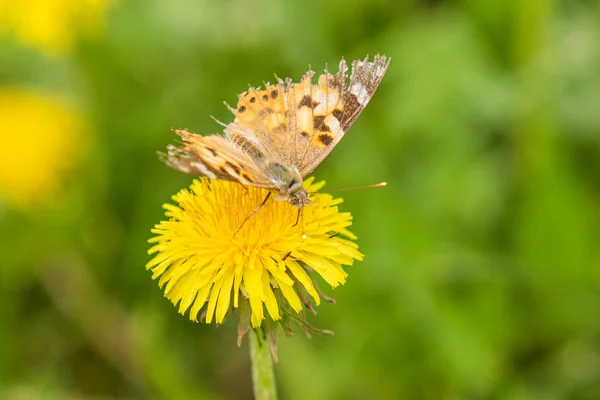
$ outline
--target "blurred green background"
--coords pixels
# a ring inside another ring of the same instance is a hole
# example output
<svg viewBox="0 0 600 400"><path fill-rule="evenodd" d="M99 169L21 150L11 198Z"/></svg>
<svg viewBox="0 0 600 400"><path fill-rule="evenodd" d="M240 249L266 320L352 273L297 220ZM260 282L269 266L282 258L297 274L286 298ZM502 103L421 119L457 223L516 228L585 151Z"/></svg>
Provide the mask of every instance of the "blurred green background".
<svg viewBox="0 0 600 400"><path fill-rule="evenodd" d="M354 213L353 229L366 260L348 268L348 284L331 292L339 304L322 304L312 322L337 334L308 340L300 331L291 340L280 334L277 376L281 399L600 399L600 156L600 7L597 1L410 0L273 2L269 1L117 0L0 0L0 399L110 399L114 398L249 399L252 393L246 342L237 348L235 318L220 327L194 323L177 313L145 269L151 227L165 217L161 205L193 179L161 165L155 153L176 139L171 127L184 127L203 134L221 129L209 116L228 122L232 117L221 102L236 103L236 94L276 75L300 78L310 63L317 72L340 61L382 53L392 57L390 68L373 100L338 147L314 174L333 188L388 181L389 187L344 193L343 210Z"/></svg>

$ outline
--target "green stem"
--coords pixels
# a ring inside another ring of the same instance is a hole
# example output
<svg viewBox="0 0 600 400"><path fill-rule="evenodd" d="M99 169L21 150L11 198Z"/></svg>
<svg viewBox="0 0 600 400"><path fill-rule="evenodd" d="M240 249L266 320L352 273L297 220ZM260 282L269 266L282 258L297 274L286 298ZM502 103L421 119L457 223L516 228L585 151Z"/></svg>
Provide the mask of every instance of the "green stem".
<svg viewBox="0 0 600 400"><path fill-rule="evenodd" d="M273 400L277 398L275 381L273 369L273 364L268 344L266 340L262 338L263 332L260 328L256 329L250 329L249 340L250 353L254 394L255 400Z"/></svg>

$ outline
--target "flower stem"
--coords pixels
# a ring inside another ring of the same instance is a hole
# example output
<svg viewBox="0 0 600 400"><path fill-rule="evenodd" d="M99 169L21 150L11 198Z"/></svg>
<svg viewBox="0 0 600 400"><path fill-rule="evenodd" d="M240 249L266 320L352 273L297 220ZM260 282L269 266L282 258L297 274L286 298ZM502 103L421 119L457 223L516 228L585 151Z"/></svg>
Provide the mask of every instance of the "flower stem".
<svg viewBox="0 0 600 400"><path fill-rule="evenodd" d="M273 364L268 344L266 340L261 337L264 332L260 329L250 329L249 339L250 345L250 354L252 369L252 373L254 396L256 400L273 400L277 398L276 393L276 388L273 370Z"/></svg>

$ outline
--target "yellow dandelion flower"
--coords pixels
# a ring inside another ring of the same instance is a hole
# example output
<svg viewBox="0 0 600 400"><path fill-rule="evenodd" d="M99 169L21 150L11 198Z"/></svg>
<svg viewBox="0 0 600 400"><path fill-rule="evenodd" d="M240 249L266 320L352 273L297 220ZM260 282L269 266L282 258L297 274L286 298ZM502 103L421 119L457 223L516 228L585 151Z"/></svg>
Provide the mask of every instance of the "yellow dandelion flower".
<svg viewBox="0 0 600 400"><path fill-rule="evenodd" d="M232 303L235 309L246 298L250 305L252 326L258 327L265 318L265 309L272 320L279 320L288 305L297 313L303 309L303 304L310 306L302 297L302 292L309 294L317 306L320 301L319 292L311 276L313 272L320 275L332 288L345 283L347 274L342 267L363 258L355 243L342 237L357 239L346 228L351 226L351 214L339 212L337 205L343 201L328 194L314 194L311 198L314 203L303 208L299 223L295 225L298 213L289 203L271 200L242 226L243 221L265 198L268 190L251 187L246 188L236 183L202 178L194 181L189 190L185 189L172 197L179 205L165 204L166 214L171 220L159 223L152 232L158 235L148 241L155 244L149 251L154 257L146 266L153 271L153 279L159 278L159 285L164 288L165 296L175 304L179 303L179 312L183 314L189 309L189 319L197 320L200 311L204 308L205 322L223 323ZM315 183L309 177L304 185L310 193L315 192L323 186L325 182Z"/></svg>
<svg viewBox="0 0 600 400"><path fill-rule="evenodd" d="M79 32L92 33L98 31L104 22L104 15L113 0L0 0L0 32L12 32L25 44L42 50L48 53L59 54L67 52L72 46L75 37Z"/></svg>
<svg viewBox="0 0 600 400"><path fill-rule="evenodd" d="M0 87L0 147L4 149L0 162L0 198L22 210L28 210L42 203L50 204L58 193L64 176L85 141L83 135L83 119L78 115L53 98L21 89Z"/></svg>

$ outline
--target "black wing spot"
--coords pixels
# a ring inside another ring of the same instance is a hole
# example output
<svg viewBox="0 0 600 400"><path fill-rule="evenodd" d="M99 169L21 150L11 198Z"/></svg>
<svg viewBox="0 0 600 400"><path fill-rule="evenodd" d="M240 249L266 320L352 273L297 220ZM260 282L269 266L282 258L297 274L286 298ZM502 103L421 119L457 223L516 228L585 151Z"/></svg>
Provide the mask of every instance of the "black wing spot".
<svg viewBox="0 0 600 400"><path fill-rule="evenodd" d="M238 112L242 113L243 112L246 110L246 106L243 105L238 108Z"/></svg>
<svg viewBox="0 0 600 400"><path fill-rule="evenodd" d="M272 99L276 99L278 95L278 90L276 89L272 91L271 94Z"/></svg>
<svg viewBox="0 0 600 400"><path fill-rule="evenodd" d="M358 98L355 94L351 93L344 93L342 100L344 103L344 108L349 115L351 115L357 112L357 110L364 108L360 103L358 100Z"/></svg>
<svg viewBox="0 0 600 400"><path fill-rule="evenodd" d="M250 98L249 101L251 103L255 103L256 101L256 96L255 98L254 96Z"/></svg>
<svg viewBox="0 0 600 400"><path fill-rule="evenodd" d="M326 146L330 144L333 140L333 138L331 135L327 134L322 134L318 136L318 139Z"/></svg>
<svg viewBox="0 0 600 400"><path fill-rule="evenodd" d="M315 129L318 129L320 125L324 122L325 117L323 116L314 116L313 121L313 125Z"/></svg>
<svg viewBox="0 0 600 400"><path fill-rule="evenodd" d="M262 100L264 101L268 101L268 94L267 96L266 94L262 96Z"/></svg>
<svg viewBox="0 0 600 400"><path fill-rule="evenodd" d="M357 96L347 91L342 97L342 101L344 105L344 111L343 118L339 120L341 129L346 132L350 126L358 116L359 112L364 108L359 102Z"/></svg>
<svg viewBox="0 0 600 400"><path fill-rule="evenodd" d="M306 131L302 131L301 130L300 135L306 138L307 137L309 137L309 133L305 132Z"/></svg>
<svg viewBox="0 0 600 400"><path fill-rule="evenodd" d="M318 106L321 102L313 101L312 97L308 95L304 95L302 99L298 104L297 108L299 109L305 106L306 106L313 109Z"/></svg>
<svg viewBox="0 0 600 400"><path fill-rule="evenodd" d="M341 121L344 114L343 110L335 109L332 111L332 115L339 121Z"/></svg>
<svg viewBox="0 0 600 400"><path fill-rule="evenodd" d="M314 129L316 129L322 132L330 132L331 130L329 126L324 123L325 116L315 116L313 119L313 123Z"/></svg>

